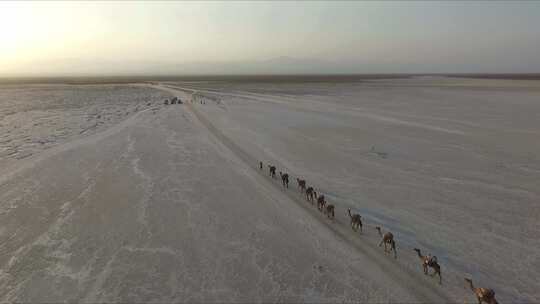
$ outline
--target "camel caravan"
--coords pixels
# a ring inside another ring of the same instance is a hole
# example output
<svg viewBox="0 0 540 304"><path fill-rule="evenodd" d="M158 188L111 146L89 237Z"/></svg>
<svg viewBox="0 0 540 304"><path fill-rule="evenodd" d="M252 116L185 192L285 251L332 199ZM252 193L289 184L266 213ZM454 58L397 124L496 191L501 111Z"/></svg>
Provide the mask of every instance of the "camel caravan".
<svg viewBox="0 0 540 304"><path fill-rule="evenodd" d="M306 180L296 177L297 186L301 194L305 195L306 201L314 205L316 200L318 210L332 220L335 218L335 205L327 203L326 198L324 194L317 194L314 187L307 185ZM434 270L430 275L432 277L438 276L438 283L442 284L441 266L438 262L437 257L430 254L424 256L419 248L413 249L420 260L421 266L424 274L429 276L429 269ZM491 289L474 287L471 279L465 277L465 280L477 298L479 304L497 304L495 297L495 292ZM384 245L384 252L387 254L392 252L395 259L397 258L396 242L393 233L389 231L383 232L380 226L375 227L381 239L378 245L380 247ZM361 215L357 213L353 213L349 207L347 213L349 217L352 230L356 232L358 230L362 233L363 224ZM289 189L289 174L279 171L280 178L284 189ZM268 164L268 174L272 179L276 179L276 165ZM259 160L259 169L263 171L263 162Z"/></svg>

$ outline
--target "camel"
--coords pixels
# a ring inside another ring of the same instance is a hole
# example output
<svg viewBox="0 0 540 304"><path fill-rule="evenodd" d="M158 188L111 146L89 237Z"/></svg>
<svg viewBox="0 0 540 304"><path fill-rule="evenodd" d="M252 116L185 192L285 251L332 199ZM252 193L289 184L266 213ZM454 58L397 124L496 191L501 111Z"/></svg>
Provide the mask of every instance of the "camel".
<svg viewBox="0 0 540 304"><path fill-rule="evenodd" d="M352 209L348 208L348 213L351 220L351 226L354 231L357 231L359 227L360 231L361 233L363 224L362 223L361 216L358 214L351 214L351 210Z"/></svg>
<svg viewBox="0 0 540 304"><path fill-rule="evenodd" d="M314 196L313 198L314 193L313 195L314 190L313 187L308 187L305 192L306 194L306 199L312 203L313 205Z"/></svg>
<svg viewBox="0 0 540 304"><path fill-rule="evenodd" d="M276 174L276 167L271 165L268 165L269 171L269 175L273 178L275 178Z"/></svg>
<svg viewBox="0 0 540 304"><path fill-rule="evenodd" d="M335 206L331 204L329 204L325 207L326 208L325 211L326 215L327 213L328 218L332 218L331 219L335 218Z"/></svg>
<svg viewBox="0 0 540 304"><path fill-rule="evenodd" d="M289 180L289 175L287 173L283 173L280 171L279 173L282 180L282 183L284 187L288 188Z"/></svg>
<svg viewBox="0 0 540 304"><path fill-rule="evenodd" d="M433 276L438 275L439 277L439 284L442 284L442 278L441 273L440 266L437 261L437 257L435 256L427 255L429 256L424 256L421 254L421 250L417 248L414 248L414 251L416 251L422 263L423 270L425 275L428 275L428 267L430 267L434 269L434 273L430 275Z"/></svg>
<svg viewBox="0 0 540 304"><path fill-rule="evenodd" d="M485 288L476 288L474 287L471 279L465 278L465 281L469 284L472 291L473 291L477 298L478 302L478 304L482 304L483 302L489 304L498 304L498 303L495 298L495 294L494 290Z"/></svg>
<svg viewBox="0 0 540 304"><path fill-rule="evenodd" d="M298 178L297 179L298 186L301 192L305 192L306 188L306 181Z"/></svg>
<svg viewBox="0 0 540 304"><path fill-rule="evenodd" d="M393 235L391 232L387 232L383 234L382 235L381 229L378 225L377 227L375 227L382 238L380 243L379 244L379 248L384 242L385 252L386 253L391 252L393 249L394 253L394 256L397 260L397 253L396 249L395 242ZM387 250L387 245L390 245L390 250Z"/></svg>
<svg viewBox="0 0 540 304"><path fill-rule="evenodd" d="M324 195L321 195L317 197L317 206L319 210L320 211L322 212L325 207L326 204L325 197Z"/></svg>

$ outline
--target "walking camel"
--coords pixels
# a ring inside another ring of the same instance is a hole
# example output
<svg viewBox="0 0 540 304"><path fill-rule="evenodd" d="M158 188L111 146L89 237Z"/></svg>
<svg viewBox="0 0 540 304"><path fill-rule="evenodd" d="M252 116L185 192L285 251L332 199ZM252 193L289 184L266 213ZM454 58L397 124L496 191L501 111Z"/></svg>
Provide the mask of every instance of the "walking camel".
<svg viewBox="0 0 540 304"><path fill-rule="evenodd" d="M306 194L306 199L313 204L314 198L314 191L313 186L312 188L311 186L307 188L305 192Z"/></svg>
<svg viewBox="0 0 540 304"><path fill-rule="evenodd" d="M317 197L317 208L322 212L326 205L325 196L323 195L321 195Z"/></svg>
<svg viewBox="0 0 540 304"><path fill-rule="evenodd" d="M423 269L425 275L428 275L428 267L434 269L434 273L430 275L433 276L438 275L439 277L439 284L442 284L442 279L440 266L438 263L437 258L438 257L429 255L425 256L421 254L421 250L417 248L414 248L414 251L416 251L421 261Z"/></svg>
<svg viewBox="0 0 540 304"><path fill-rule="evenodd" d="M476 288L474 287L471 279L465 278L465 281L469 284L470 288L476 296L479 304L485 303L490 304L498 304L498 303L495 298L495 294L494 290L486 288Z"/></svg>
<svg viewBox="0 0 540 304"><path fill-rule="evenodd" d="M375 227L382 238L380 243L379 244L379 248L384 243L385 254L393 250L394 252L394 256L397 260L397 254L394 237L392 233L391 232L387 232L383 234L382 235L381 229L379 226ZM387 248L387 244L388 245L390 246L390 250L388 252Z"/></svg>
<svg viewBox="0 0 540 304"><path fill-rule="evenodd" d="M350 218L351 222L351 226L354 231L357 231L359 228L361 233L363 224L362 223L361 216L358 214L352 214L350 208L348 208L348 214Z"/></svg>
<svg viewBox="0 0 540 304"><path fill-rule="evenodd" d="M288 188L289 180L289 175L286 173L282 173L281 171L279 172L282 182L282 183L284 187Z"/></svg>
<svg viewBox="0 0 540 304"><path fill-rule="evenodd" d="M269 175L273 178L275 178L276 174L276 167L272 165L268 165L269 171Z"/></svg>
<svg viewBox="0 0 540 304"><path fill-rule="evenodd" d="M335 206L331 204L328 204L325 208L325 212L328 217L328 218L333 219L335 218Z"/></svg>
<svg viewBox="0 0 540 304"><path fill-rule="evenodd" d="M297 180L298 186L300 190L302 193L305 192L306 188L306 181L298 178L296 178Z"/></svg>

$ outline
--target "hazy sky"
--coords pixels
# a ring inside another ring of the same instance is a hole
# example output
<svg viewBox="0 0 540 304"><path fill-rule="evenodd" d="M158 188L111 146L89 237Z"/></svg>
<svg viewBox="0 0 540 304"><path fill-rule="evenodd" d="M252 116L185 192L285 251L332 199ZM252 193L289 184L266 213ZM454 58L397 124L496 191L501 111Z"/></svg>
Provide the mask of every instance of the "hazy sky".
<svg viewBox="0 0 540 304"><path fill-rule="evenodd" d="M540 1L452 2L431 1L411 2L309 2L305 1L263 2L102 2L91 1L87 2L0 2L0 75L81 74L201 73L302 72L356 72L360 73L415 72L540 72Z"/></svg>

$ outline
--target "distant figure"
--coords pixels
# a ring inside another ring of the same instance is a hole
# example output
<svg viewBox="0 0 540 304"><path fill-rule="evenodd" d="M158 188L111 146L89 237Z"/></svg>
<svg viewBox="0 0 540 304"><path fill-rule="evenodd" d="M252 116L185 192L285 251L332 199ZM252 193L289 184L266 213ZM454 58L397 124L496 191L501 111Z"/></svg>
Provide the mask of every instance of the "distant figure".
<svg viewBox="0 0 540 304"><path fill-rule="evenodd" d="M275 178L276 174L276 167L272 165L268 165L269 171L269 175L273 178Z"/></svg>
<svg viewBox="0 0 540 304"><path fill-rule="evenodd" d="M306 194L306 199L313 204L314 199L313 194L314 196L314 188L310 186L310 187L307 188L305 192Z"/></svg>
<svg viewBox="0 0 540 304"><path fill-rule="evenodd" d="M167 98L164 102L165 105L168 105L169 104L169 100Z"/></svg>
<svg viewBox="0 0 540 304"><path fill-rule="evenodd" d="M288 188L289 178L289 177L287 173L283 173L280 171L279 173L282 180L282 183L284 187Z"/></svg>
<svg viewBox="0 0 540 304"><path fill-rule="evenodd" d="M477 298L478 302L478 304L482 304L483 302L489 304L496 304L498 303L495 298L495 294L494 290L485 288L476 288L474 287L471 279L465 278L465 281L469 283L471 291L472 290L473 291Z"/></svg>
<svg viewBox="0 0 540 304"><path fill-rule="evenodd" d="M298 186L300 190L302 193L305 192L306 188L306 181L298 178L297 179Z"/></svg>
<svg viewBox="0 0 540 304"><path fill-rule="evenodd" d="M429 255L424 257L421 253L420 249L414 247L414 251L416 251L421 261L423 269L425 275L428 275L428 267L434 269L434 273L431 276L439 275L439 284L442 284L442 279L441 275L440 266L437 261L437 257Z"/></svg>
<svg viewBox="0 0 540 304"><path fill-rule="evenodd" d="M263 164L261 160L259 163L259 167L261 171L263 168Z"/></svg>
<svg viewBox="0 0 540 304"><path fill-rule="evenodd" d="M361 216L358 214L352 214L350 208L348 208L348 212L351 222L351 226L354 231L357 231L359 228L361 233L362 231L362 223Z"/></svg>
<svg viewBox="0 0 540 304"><path fill-rule="evenodd" d="M319 195L321 196L317 197L317 208L322 212L326 204L325 197L324 195Z"/></svg>
<svg viewBox="0 0 540 304"><path fill-rule="evenodd" d="M334 205L330 204L328 204L325 209L325 212L328 217L328 218L333 219L335 216L335 209Z"/></svg>
<svg viewBox="0 0 540 304"><path fill-rule="evenodd" d="M394 256L397 260L397 254L396 250L395 241L392 233L391 232L387 232L383 234L382 235L381 228L378 226L374 228L378 231L379 234L382 238L380 243L379 244L379 248L383 243L385 248L385 253L389 252L394 251ZM390 250L388 252L387 248L387 244L388 245L390 246Z"/></svg>

